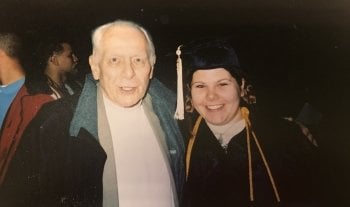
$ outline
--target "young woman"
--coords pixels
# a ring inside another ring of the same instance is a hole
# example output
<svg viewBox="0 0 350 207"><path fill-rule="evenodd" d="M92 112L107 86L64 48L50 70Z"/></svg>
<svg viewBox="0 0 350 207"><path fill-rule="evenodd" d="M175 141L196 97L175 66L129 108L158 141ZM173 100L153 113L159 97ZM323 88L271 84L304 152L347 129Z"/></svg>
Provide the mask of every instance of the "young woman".
<svg viewBox="0 0 350 207"><path fill-rule="evenodd" d="M183 197L183 206L189 207L218 206L222 207L229 206L310 206L317 204L313 190L315 177L312 177L316 168L313 145L309 143L298 128L293 123L282 120L274 120L271 116L253 117L249 112L249 106L255 102L255 97L251 93L251 87L247 82L239 65L235 51L227 41L215 41L192 43L182 48L185 74L187 72L184 82L188 89L187 96L187 109L194 108L194 112L187 117L194 117L190 138L189 137L186 158L186 168L187 180Z"/></svg>

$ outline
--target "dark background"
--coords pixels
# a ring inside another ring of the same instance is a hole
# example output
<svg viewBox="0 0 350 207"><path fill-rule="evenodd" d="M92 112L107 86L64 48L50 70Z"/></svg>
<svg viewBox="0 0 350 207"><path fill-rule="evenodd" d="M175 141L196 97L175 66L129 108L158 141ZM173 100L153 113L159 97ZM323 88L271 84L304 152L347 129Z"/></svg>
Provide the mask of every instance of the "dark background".
<svg viewBox="0 0 350 207"><path fill-rule="evenodd" d="M232 38L242 67L248 72L255 86L258 97L258 104L266 108L275 115L296 117L305 102L309 103L322 114L322 121L314 126L310 126L319 142L323 155L320 161L331 165L328 178L334 185L329 187L335 190L336 194L340 194L344 200L349 194L347 174L349 170L350 151L349 120L349 102L350 59L350 2L345 0L196 0L189 1L183 0L170 1L158 0L0 0L0 30L16 30L26 36L29 47L28 58L30 59L36 45L48 32L61 33L71 37L80 60L79 68L81 77L89 71L87 58L91 51L90 36L91 30L97 26L116 19L126 19L136 21L149 30L153 37L157 55L156 76L175 90L176 77L175 58L174 54L177 46L197 37L219 36Z"/></svg>
<svg viewBox="0 0 350 207"><path fill-rule="evenodd" d="M168 83L172 89L175 84L175 65L174 52L179 44L183 44L194 38L206 36L218 36L231 37L234 41L237 52L242 66L250 75L256 86L257 93L277 101L276 109L278 113L285 113L295 116L305 101L309 102L320 111L326 113L333 113L334 107L349 99L345 95L349 74L348 70L350 65L348 58L350 42L350 3L344 0L271 0L267 1L255 0L194 0L190 1L182 0L172 1L156 0L17 0L0 0L0 29L8 29L20 31L26 35L33 49L42 36L47 36L49 32L62 33L73 38L80 61L79 67L82 74L89 71L87 57L91 52L90 36L91 30L99 25L119 18L132 20L138 22L147 28L153 36L156 47L158 59L156 73L158 77Z"/></svg>

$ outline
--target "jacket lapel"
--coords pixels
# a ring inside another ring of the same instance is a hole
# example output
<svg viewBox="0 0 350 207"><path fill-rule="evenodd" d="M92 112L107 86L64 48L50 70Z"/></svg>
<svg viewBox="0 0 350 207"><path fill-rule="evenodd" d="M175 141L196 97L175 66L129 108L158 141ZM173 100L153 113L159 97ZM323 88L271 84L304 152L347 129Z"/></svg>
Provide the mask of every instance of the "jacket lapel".
<svg viewBox="0 0 350 207"><path fill-rule="evenodd" d="M104 104L103 99L103 95L101 90L98 86L97 94L98 126L98 138L101 145L105 151L107 155L107 159L105 163L103 174L103 206L113 207L118 206L118 198L117 179L116 172L115 159L112 138L110 128L107 118Z"/></svg>

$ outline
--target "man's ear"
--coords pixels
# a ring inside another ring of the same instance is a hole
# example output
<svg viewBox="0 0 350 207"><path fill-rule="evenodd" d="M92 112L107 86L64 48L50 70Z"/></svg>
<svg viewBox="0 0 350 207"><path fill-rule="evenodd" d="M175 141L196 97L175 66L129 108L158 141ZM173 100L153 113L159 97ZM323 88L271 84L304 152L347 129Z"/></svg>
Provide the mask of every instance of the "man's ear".
<svg viewBox="0 0 350 207"><path fill-rule="evenodd" d="M58 64L59 66L59 62L56 55L54 54L50 56L48 62L52 64L57 66Z"/></svg>
<svg viewBox="0 0 350 207"><path fill-rule="evenodd" d="M152 66L151 69L149 77L149 79L152 79L153 76L154 66Z"/></svg>
<svg viewBox="0 0 350 207"><path fill-rule="evenodd" d="M92 74L95 80L99 80L100 76L100 70L96 62L96 57L94 55L90 55L89 58L89 63L91 68Z"/></svg>
<svg viewBox="0 0 350 207"><path fill-rule="evenodd" d="M151 65L151 69L149 79L152 79L153 75L154 67L156 60L156 56L154 55L153 59L152 57Z"/></svg>

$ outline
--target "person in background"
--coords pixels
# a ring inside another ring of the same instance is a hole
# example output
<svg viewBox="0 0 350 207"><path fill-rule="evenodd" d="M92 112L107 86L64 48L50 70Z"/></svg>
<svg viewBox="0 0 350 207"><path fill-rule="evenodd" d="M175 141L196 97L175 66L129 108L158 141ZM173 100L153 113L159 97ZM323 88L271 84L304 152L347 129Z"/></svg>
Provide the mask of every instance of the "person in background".
<svg viewBox="0 0 350 207"><path fill-rule="evenodd" d="M25 199L21 199L32 194L31 189L26 188L31 181L31 177L27 177L30 166L26 166L22 161L27 154L22 138L25 131L28 125L37 114L37 113L45 103L51 102L55 99L51 90L43 84L38 88L39 84L32 81L27 76L23 67L23 43L17 34L9 32L0 32L0 97L0 117L1 121L0 142L0 200L1 206L12 206L25 205ZM17 197L21 194L21 198Z"/></svg>
<svg viewBox="0 0 350 207"><path fill-rule="evenodd" d="M0 126L2 125L3 121L8 110L11 104L17 93L20 89L24 83L25 77L25 73L19 59L21 47L19 38L15 34L7 33L1 33L0 36L0 98L1 102L0 109Z"/></svg>
<svg viewBox="0 0 350 207"><path fill-rule="evenodd" d="M193 119L193 126L189 136L186 157L186 181L183 198L183 207L226 206L315 206L319 204L316 193L317 174L317 152L314 145L306 139L297 125L281 118L275 119L271 116L259 116L258 110L250 110L257 100L251 89L253 89L239 63L234 49L228 40L217 39L205 39L191 42L178 48L178 71L183 67L185 76L184 81L187 97L186 106L181 106L182 101L178 102L176 117L181 118L180 114L189 119ZM186 108L188 113L184 114L182 109Z"/></svg>
<svg viewBox="0 0 350 207"><path fill-rule="evenodd" d="M66 40L62 39L58 37L50 37L45 40L40 42L36 52L37 59L38 63L38 67L42 70L47 80L48 84L58 98L64 97L75 94L80 93L82 88L82 84L77 81L71 80L73 75L77 73L76 65L78 64L78 59L74 52L71 44Z"/></svg>

